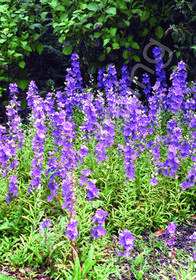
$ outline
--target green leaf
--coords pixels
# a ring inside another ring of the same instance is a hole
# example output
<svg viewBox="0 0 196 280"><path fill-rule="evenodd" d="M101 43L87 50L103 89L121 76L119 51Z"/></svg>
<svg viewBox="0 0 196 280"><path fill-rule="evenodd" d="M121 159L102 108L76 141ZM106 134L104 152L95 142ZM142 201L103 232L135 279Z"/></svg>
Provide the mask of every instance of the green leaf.
<svg viewBox="0 0 196 280"><path fill-rule="evenodd" d="M149 11L144 11L141 18L140 17L141 22L142 22L148 19L149 15L150 15Z"/></svg>
<svg viewBox="0 0 196 280"><path fill-rule="evenodd" d="M42 36L40 35L42 34L35 33L33 35L34 42L35 41Z"/></svg>
<svg viewBox="0 0 196 280"><path fill-rule="evenodd" d="M49 12L45 12L41 13L41 20L44 21L48 13Z"/></svg>
<svg viewBox="0 0 196 280"><path fill-rule="evenodd" d="M99 32L95 32L93 38L92 36L92 41L94 38L98 38L103 34Z"/></svg>
<svg viewBox="0 0 196 280"><path fill-rule="evenodd" d="M3 230L6 230L10 228L11 227L13 227L14 223L6 221L7 222L3 222L5 223L1 225L0 228L1 232Z"/></svg>
<svg viewBox="0 0 196 280"><path fill-rule="evenodd" d="M133 49L140 49L140 47L138 43L136 42L131 42L130 45Z"/></svg>
<svg viewBox="0 0 196 280"><path fill-rule="evenodd" d="M88 253L88 256L84 263L82 267L83 269L83 275L81 276L86 277L87 274L92 268L95 264L96 262L96 260L93 261L94 250L94 246L91 246L91 248Z"/></svg>
<svg viewBox="0 0 196 280"><path fill-rule="evenodd" d="M0 44L4 44L2 43L6 42L6 39L0 39Z"/></svg>
<svg viewBox="0 0 196 280"><path fill-rule="evenodd" d="M193 49L196 49L196 45L190 47Z"/></svg>
<svg viewBox="0 0 196 280"><path fill-rule="evenodd" d="M143 256L141 252L137 257L135 261L135 266L136 266L142 263L143 259Z"/></svg>
<svg viewBox="0 0 196 280"><path fill-rule="evenodd" d="M42 53L44 46L42 43L38 43L36 46L37 52L38 50L39 55Z"/></svg>
<svg viewBox="0 0 196 280"><path fill-rule="evenodd" d="M21 110L24 110L26 107L27 103L26 99L22 99L21 102Z"/></svg>
<svg viewBox="0 0 196 280"><path fill-rule="evenodd" d="M81 9L85 9L89 6L88 5L83 3L80 5Z"/></svg>
<svg viewBox="0 0 196 280"><path fill-rule="evenodd" d="M59 11L64 12L66 10L64 6L62 5L58 5L55 7L55 11Z"/></svg>
<svg viewBox="0 0 196 280"><path fill-rule="evenodd" d="M21 36L22 40L26 40L29 36L29 34L27 33L23 33Z"/></svg>
<svg viewBox="0 0 196 280"><path fill-rule="evenodd" d="M80 280L81 278L81 270L79 258L77 252L75 251L76 256L75 261L74 269L73 274L73 280Z"/></svg>
<svg viewBox="0 0 196 280"><path fill-rule="evenodd" d="M137 279L139 280L143 278L144 272L143 271L139 271L138 276L137 274Z"/></svg>
<svg viewBox="0 0 196 280"><path fill-rule="evenodd" d="M120 47L119 43L116 42L112 43L113 50L114 49L120 49Z"/></svg>
<svg viewBox="0 0 196 280"><path fill-rule="evenodd" d="M92 29L90 28L94 25L91 23L89 23L83 26L86 28L89 29Z"/></svg>
<svg viewBox="0 0 196 280"><path fill-rule="evenodd" d="M19 67L23 69L25 67L25 63L26 62L22 61L19 63Z"/></svg>
<svg viewBox="0 0 196 280"><path fill-rule="evenodd" d="M71 44L69 45L68 45L65 47L64 47L62 52L66 55L70 55L72 52L73 48Z"/></svg>
<svg viewBox="0 0 196 280"><path fill-rule="evenodd" d="M91 3L87 5L87 8L88 10L96 12L98 9L98 5L95 3Z"/></svg>
<svg viewBox="0 0 196 280"><path fill-rule="evenodd" d="M115 7L111 7L107 9L106 8L106 13L109 14L116 15L116 8Z"/></svg>
<svg viewBox="0 0 196 280"><path fill-rule="evenodd" d="M16 52L14 50L8 50L8 56L10 57Z"/></svg>
<svg viewBox="0 0 196 280"><path fill-rule="evenodd" d="M103 40L103 46L107 45L110 41L110 40L111 39L107 38Z"/></svg>
<svg viewBox="0 0 196 280"><path fill-rule="evenodd" d="M130 21L126 20L124 20L125 25L129 27L130 25Z"/></svg>
<svg viewBox="0 0 196 280"><path fill-rule="evenodd" d="M156 36L160 39L163 37L164 33L164 31L162 27L161 26L157 26L156 30L155 31Z"/></svg>
<svg viewBox="0 0 196 280"><path fill-rule="evenodd" d="M106 50L108 54L111 50L111 47L107 47Z"/></svg>
<svg viewBox="0 0 196 280"><path fill-rule="evenodd" d="M54 10L55 10L56 6L58 5L58 1L56 0L52 0L50 1L49 2L49 3Z"/></svg>
<svg viewBox="0 0 196 280"><path fill-rule="evenodd" d="M136 62L140 62L141 61L139 56L135 55L132 56L132 57Z"/></svg>
<svg viewBox="0 0 196 280"><path fill-rule="evenodd" d="M123 51L123 58L125 59L129 58L129 53L131 53L127 50Z"/></svg>
<svg viewBox="0 0 196 280"><path fill-rule="evenodd" d="M23 91L28 87L29 83L30 82L26 79L21 79L17 81L17 84L19 88Z"/></svg>
<svg viewBox="0 0 196 280"><path fill-rule="evenodd" d="M25 44L23 44L22 47L24 50L31 52L32 51L31 47ZM26 41L25 43L27 43Z"/></svg>
<svg viewBox="0 0 196 280"><path fill-rule="evenodd" d="M116 26L115 28L110 28L110 30L109 31L111 36L114 37L116 34L117 30Z"/></svg>

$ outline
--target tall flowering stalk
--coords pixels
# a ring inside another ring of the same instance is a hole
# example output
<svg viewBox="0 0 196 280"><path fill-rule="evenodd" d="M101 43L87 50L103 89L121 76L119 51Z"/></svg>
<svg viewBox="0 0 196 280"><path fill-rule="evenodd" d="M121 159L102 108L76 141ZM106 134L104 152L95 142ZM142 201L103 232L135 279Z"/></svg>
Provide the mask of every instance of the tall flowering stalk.
<svg viewBox="0 0 196 280"><path fill-rule="evenodd" d="M114 65L112 64L110 64L107 68L106 73L104 73L104 69L101 69L98 74L98 82L97 86L99 90L102 90L102 88L105 92L105 105L107 106L107 110L110 117L119 116L117 102L116 104L116 100L117 94L116 93L118 90L119 85L118 82L116 75L117 73Z"/></svg>
<svg viewBox="0 0 196 280"><path fill-rule="evenodd" d="M79 58L78 54L74 53L73 53L71 57L71 68L68 68L67 71L68 72L65 78L65 95L63 95L63 97L62 101L67 112L67 116L69 116L73 114L73 107L76 106L82 109L83 105L82 106L82 101L85 97L85 95L83 91L82 83L82 79L80 71Z"/></svg>
<svg viewBox="0 0 196 280"><path fill-rule="evenodd" d="M169 92L167 98L167 105L171 112L176 113L180 110L183 102L184 97L187 91L187 84L186 80L187 76L185 65L186 64L182 61L178 63L178 67L176 72L175 70L170 77L170 78L172 81L172 85L169 90Z"/></svg>
<svg viewBox="0 0 196 280"><path fill-rule="evenodd" d="M129 74L128 68L126 64L123 64L123 67L121 69L121 79L119 81L119 95L120 97L124 96L128 96L126 95L129 94L130 90L129 88L131 85L130 76L130 72Z"/></svg>
<svg viewBox="0 0 196 280"><path fill-rule="evenodd" d="M146 85L146 86L143 91L144 94L147 100L149 99L151 90L152 89L150 81L150 78L148 74L146 72L143 76L143 78L142 83Z"/></svg>
<svg viewBox="0 0 196 280"><path fill-rule="evenodd" d="M115 129L115 121L114 121L110 119L105 119L103 122L103 127L97 135L95 140L99 140L99 142L96 146L95 153L97 154L96 156L96 160L97 158L98 162L102 162L106 157L105 151L107 147L113 144L114 143Z"/></svg>
<svg viewBox="0 0 196 280"><path fill-rule="evenodd" d="M35 189L41 189L42 181L42 176L41 176L43 169L42 164L43 166L44 156L44 141L46 137L46 134L47 128L45 124L46 120L45 111L45 106L44 102L42 98L38 96L37 89L37 88L33 80L30 84L29 89L27 93L27 102L28 106L32 109L31 120L33 124L35 132L35 133L32 140L32 148L34 152L34 157L31 163L32 168L30 173L32 177L31 179L30 186L32 186L28 189L29 193Z"/></svg>
<svg viewBox="0 0 196 280"><path fill-rule="evenodd" d="M19 167L18 154L18 150L22 148L22 145L24 141L24 136L22 132L21 123L21 119L18 113L20 103L21 102L17 101L15 93L19 92L16 84L10 84L9 86L11 99L10 101L10 105L6 106L8 119L8 131L1 126L1 132L0 134L2 142L2 145L0 149L0 159L2 164L1 168L5 171L0 175L4 177L10 174L9 179L9 184L8 182L9 187L6 200L7 203L10 202L13 197L19 195L17 186L18 182L18 177L16 173L15 175L15 170Z"/></svg>

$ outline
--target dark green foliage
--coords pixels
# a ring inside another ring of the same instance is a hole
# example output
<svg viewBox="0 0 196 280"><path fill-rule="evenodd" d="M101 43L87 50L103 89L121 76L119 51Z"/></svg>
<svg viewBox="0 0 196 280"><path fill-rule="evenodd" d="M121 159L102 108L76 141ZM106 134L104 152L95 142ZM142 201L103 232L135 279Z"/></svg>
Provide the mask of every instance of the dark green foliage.
<svg viewBox="0 0 196 280"><path fill-rule="evenodd" d="M172 13L170 13L168 19L169 23L169 27L165 32L166 38L169 38L169 35L171 35L173 42L174 53L176 54L178 60L183 60L187 65L189 72L190 78L191 80L195 79L196 75L196 1L182 1L184 0L179 1L175 0L172 6Z"/></svg>
<svg viewBox="0 0 196 280"><path fill-rule="evenodd" d="M191 80L195 78L196 68L196 52L195 48L196 40L195 11L196 1L188 2L183 0L179 1L160 0L156 1L138 0L98 0L94 1L86 0L73 1L69 0L54 0L50 1L42 0L0 0L0 39L1 47L0 70L1 82L0 95L3 90L7 90L9 82L17 82L21 90L26 90L30 80L34 79L43 92L48 92L48 81L53 81L55 88L59 88L63 83L65 70L68 66L70 54L76 51L79 55L82 75L85 87L89 82L89 75L94 74L96 78L97 70L111 63L115 63L118 75L124 61L132 66L139 62L153 69L154 65L148 65L143 58L143 48L148 43L150 38L157 40L171 49L178 59L185 61L191 73ZM177 63L176 59L170 67Z"/></svg>
<svg viewBox="0 0 196 280"><path fill-rule="evenodd" d="M41 1L44 10L50 9L50 15L52 19L52 25L54 29L54 33L59 37L59 41L63 46L63 53L69 55L73 52L78 52L81 59L82 69L87 71L88 74L94 74L99 68L104 66L109 62L116 62L120 60L121 66L124 61L127 63L132 60L136 62L140 61L140 50L144 45L146 38L154 37L159 40L163 37L164 31L160 24L166 20L166 12L169 8L169 4L165 5L163 10L158 10L158 4L153 4L148 1L127 1L129 0L106 1L98 0L93 2L89 0L73 2L66 0L53 1L49 2L44 0Z"/></svg>
<svg viewBox="0 0 196 280"><path fill-rule="evenodd" d="M25 70L25 64L24 57L29 56L31 52L36 52L41 53L43 49L43 45L37 41L44 31L44 27L39 16L40 12L41 5L36 3L35 1L22 1L0 0L0 41L1 45L0 54L0 73L2 85L0 89L0 93L7 88L8 84L14 81L17 76L17 80L19 86L23 91L28 85L28 80L26 79L27 73Z"/></svg>

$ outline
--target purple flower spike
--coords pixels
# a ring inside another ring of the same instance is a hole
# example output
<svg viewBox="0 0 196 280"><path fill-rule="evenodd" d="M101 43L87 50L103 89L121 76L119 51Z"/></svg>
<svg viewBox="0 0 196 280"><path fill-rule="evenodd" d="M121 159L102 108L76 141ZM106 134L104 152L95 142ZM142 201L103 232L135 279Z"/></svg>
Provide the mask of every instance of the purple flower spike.
<svg viewBox="0 0 196 280"><path fill-rule="evenodd" d="M124 254L121 256L126 256L127 260L128 260L130 255L130 251L133 250L133 246L134 244L135 238L132 234L132 232L126 229L123 231L121 231L119 239L118 244L124 247L125 251L124 249ZM119 251L116 253L120 256L121 255Z"/></svg>
<svg viewBox="0 0 196 280"><path fill-rule="evenodd" d="M76 241L76 239L78 236L78 232L77 227L78 221L73 219L71 219L71 222L67 224L66 236L73 241Z"/></svg>

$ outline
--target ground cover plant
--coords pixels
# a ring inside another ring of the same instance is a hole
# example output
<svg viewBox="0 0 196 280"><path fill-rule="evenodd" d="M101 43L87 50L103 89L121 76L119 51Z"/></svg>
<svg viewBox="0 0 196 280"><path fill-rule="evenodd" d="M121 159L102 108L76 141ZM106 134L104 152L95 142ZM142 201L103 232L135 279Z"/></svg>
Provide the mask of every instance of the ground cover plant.
<svg viewBox="0 0 196 280"><path fill-rule="evenodd" d="M179 62L177 70L171 76L172 86L167 88L160 48L155 48L157 83L151 88L147 73L142 80L147 85L144 91L146 98L145 105L138 100L128 86L129 75L126 66L122 66L122 79L117 81L115 66L109 65L107 69L99 69L97 92L92 92L91 88L83 90L77 53L73 53L71 66L66 76L64 92L49 92L44 100L39 94L35 83L31 81L27 94L27 104L31 112L28 118L28 124L24 125L20 118L20 104L16 96L18 89L16 84L10 84L10 104L6 107L8 119L7 127L0 126L0 238L0 260L1 266L9 265L10 270L19 270L18 278L39 279L45 275L50 279L194 279L196 255L194 244L196 237L193 229L187 238L187 250L176 250L175 245L179 240L178 227L185 222L191 224L190 217L194 218L196 196L194 187L196 176L196 123L196 86L188 87L186 80L186 70L183 61ZM167 254L170 265L164 267L163 258ZM167 236L166 243L161 241L161 236ZM145 233L149 234L149 239L147 244Z"/></svg>

